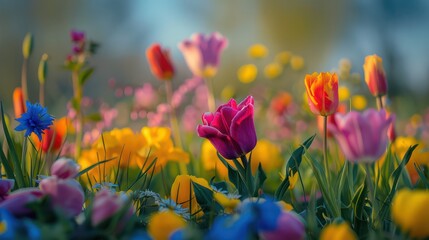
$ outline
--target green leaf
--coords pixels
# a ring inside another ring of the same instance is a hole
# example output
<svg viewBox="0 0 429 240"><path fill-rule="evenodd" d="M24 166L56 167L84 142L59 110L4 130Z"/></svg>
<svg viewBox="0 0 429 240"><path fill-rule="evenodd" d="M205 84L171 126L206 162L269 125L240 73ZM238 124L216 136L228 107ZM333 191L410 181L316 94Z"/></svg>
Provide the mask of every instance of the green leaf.
<svg viewBox="0 0 429 240"><path fill-rule="evenodd" d="M208 213L212 211L218 212L222 210L223 210L223 208L220 204L215 201L213 195L213 191L197 183L192 181L192 183L194 190L195 196L198 203L201 207L204 213Z"/></svg>
<svg viewBox="0 0 429 240"><path fill-rule="evenodd" d="M262 189L263 184L267 178L267 177L264 171L263 171L261 163L259 163L256 173L255 177L254 190L253 196L256 197L258 197L259 194L258 193L259 189Z"/></svg>
<svg viewBox="0 0 429 240"><path fill-rule="evenodd" d="M94 72L94 68L87 68L89 69L85 69L80 72L79 77L79 82L81 86L83 86L92 74Z"/></svg>
<svg viewBox="0 0 429 240"><path fill-rule="evenodd" d="M33 35L31 33L27 33L24 38L22 46L23 55L24 59L28 59L31 55L33 48L34 42Z"/></svg>
<svg viewBox="0 0 429 240"><path fill-rule="evenodd" d="M275 197L277 200L281 200L284 196L290 185L289 178L290 177L292 176L297 172L302 161L302 157L305 151L309 148L313 141L316 135L311 136L311 137L304 141L304 143L293 152L287 163L286 168L286 173L285 178L279 186L275 192Z"/></svg>
<svg viewBox="0 0 429 240"><path fill-rule="evenodd" d="M77 178L91 170L97 166L98 166L105 163L110 161L114 159L115 158L110 158L112 159L108 159L106 160L100 161L84 169L78 173L75 177Z"/></svg>
<svg viewBox="0 0 429 240"><path fill-rule="evenodd" d="M0 159L3 166L6 172L6 175L8 179L15 179L15 176L11 165L1 147L0 148ZM0 146L4 145L2 144L4 143L0 142Z"/></svg>
<svg viewBox="0 0 429 240"><path fill-rule="evenodd" d="M8 146L9 152L10 152L13 164L13 168L15 176L16 184L15 182L16 186L17 189L25 187L25 182L20 163L14 144L12 139L9 133L9 131L7 127L4 115L3 105L0 101L1 115L3 129L6 139Z"/></svg>
<svg viewBox="0 0 429 240"><path fill-rule="evenodd" d="M415 163L414 162L414 166L420 178L421 183L422 182L426 189L429 189L429 182L426 176L425 175L424 168L422 168L419 164Z"/></svg>

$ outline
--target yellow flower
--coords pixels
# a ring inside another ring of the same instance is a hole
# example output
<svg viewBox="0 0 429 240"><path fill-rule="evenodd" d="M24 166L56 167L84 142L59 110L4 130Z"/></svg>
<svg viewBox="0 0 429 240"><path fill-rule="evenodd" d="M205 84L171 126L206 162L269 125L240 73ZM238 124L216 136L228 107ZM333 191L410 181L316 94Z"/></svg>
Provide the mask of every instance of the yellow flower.
<svg viewBox="0 0 429 240"><path fill-rule="evenodd" d="M292 56L292 53L287 51L283 51L283 52L278 53L275 58L276 61L281 64L285 65L289 64L290 61Z"/></svg>
<svg viewBox="0 0 429 240"><path fill-rule="evenodd" d="M255 44L251 46L250 46L248 50L248 55L253 58L263 58L268 54L268 50L264 45L260 44Z"/></svg>
<svg viewBox="0 0 429 240"><path fill-rule="evenodd" d="M256 173L255 172L260 162L262 167L265 172L269 172L273 170L277 170L281 167L283 163L283 159L281 158L280 149L277 145L273 143L266 139L259 139L252 153L252 157L251 162L252 172Z"/></svg>
<svg viewBox="0 0 429 240"><path fill-rule="evenodd" d="M271 79L277 78L278 76L282 74L283 68L282 70L282 65L281 65L278 63L269 63L264 69L264 73L266 78Z"/></svg>
<svg viewBox="0 0 429 240"><path fill-rule="evenodd" d="M403 189L397 192L392 202L392 207L391 209L393 221L399 226L404 233L408 233L410 237L416 238L420 238L429 237L429 230L428 226L429 218L429 191L421 190L416 190L412 191L407 189Z"/></svg>
<svg viewBox="0 0 429 240"><path fill-rule="evenodd" d="M156 159L155 167L154 172L157 173L166 165L168 161L174 161L179 162L190 163L189 154L185 152L181 149L175 147L171 138L171 132L169 128L163 127L143 127L141 131L145 141L147 142L147 147L140 149L139 153L141 157L145 157L143 161L138 162L138 166L141 168L145 163L146 157L149 157L148 161L145 166L147 166L151 163Z"/></svg>
<svg viewBox="0 0 429 240"><path fill-rule="evenodd" d="M257 71L257 67L253 64L248 64L240 67L237 72L237 76L239 80L243 83L250 83L254 81L257 75L258 69Z"/></svg>
<svg viewBox="0 0 429 240"><path fill-rule="evenodd" d="M350 92L348 88L344 86L340 86L338 90L339 94L339 101L344 101L349 99L350 97Z"/></svg>
<svg viewBox="0 0 429 240"><path fill-rule="evenodd" d="M188 175L178 175L175 179L172 185L171 190L170 198L176 202L177 204L181 204L183 208L189 208L191 207L190 211L191 217L194 213L198 217L202 216L203 214L202 210L198 203L196 199L192 182L194 182L206 188L211 189L207 181L203 178L198 178L194 176Z"/></svg>
<svg viewBox="0 0 429 240"><path fill-rule="evenodd" d="M291 204L284 202L286 201L280 200L282 201L278 201L277 204L281 207L283 211L291 211L293 210L293 206Z"/></svg>
<svg viewBox="0 0 429 240"><path fill-rule="evenodd" d="M353 108L357 110L361 110L365 109L367 105L367 101L365 97L361 95L356 95L352 97L351 102Z"/></svg>
<svg viewBox="0 0 429 240"><path fill-rule="evenodd" d="M234 87L233 87L229 85L223 88L221 92L221 96L223 100L227 101L234 97L236 91L235 91Z"/></svg>
<svg viewBox="0 0 429 240"><path fill-rule="evenodd" d="M228 173L227 169L219 159L217 155L217 151L210 141L206 139L204 139L201 150L201 158L203 166L206 171L215 170L215 168L218 174L220 179L227 179L228 177Z"/></svg>
<svg viewBox="0 0 429 240"><path fill-rule="evenodd" d="M358 239L355 233L349 226L346 222L342 222L344 223L336 224L331 224L323 228L323 229L320 236L320 240L356 240Z"/></svg>
<svg viewBox="0 0 429 240"><path fill-rule="evenodd" d="M172 211L163 211L154 214L150 217L148 225L148 230L149 234L154 238L152 239L161 240L168 240L171 234L176 231L186 226L186 221L178 215Z"/></svg>
<svg viewBox="0 0 429 240"><path fill-rule="evenodd" d="M214 192L213 196L216 201L223 207L225 212L228 213L232 213L235 208L240 204L240 200L237 198L231 198L224 194L219 192Z"/></svg>
<svg viewBox="0 0 429 240"><path fill-rule="evenodd" d="M400 159L402 159L409 147L413 145L418 144L417 148L413 152L412 156L406 166L408 172L413 183L416 183L419 177L414 165L416 164L421 165L429 166L429 152L423 150L425 147L425 143L413 137L397 137L392 145L392 150L395 155Z"/></svg>
<svg viewBox="0 0 429 240"><path fill-rule="evenodd" d="M292 69L297 71L303 69L304 67L304 58L300 56L295 55L293 56L292 56L290 61L291 67Z"/></svg>

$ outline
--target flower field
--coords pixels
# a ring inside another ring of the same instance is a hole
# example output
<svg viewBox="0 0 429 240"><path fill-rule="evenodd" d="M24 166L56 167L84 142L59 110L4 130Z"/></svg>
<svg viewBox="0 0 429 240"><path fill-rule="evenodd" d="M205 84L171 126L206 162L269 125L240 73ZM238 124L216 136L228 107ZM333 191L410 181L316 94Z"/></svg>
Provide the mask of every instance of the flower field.
<svg viewBox="0 0 429 240"><path fill-rule="evenodd" d="M264 87L239 92L230 86L219 86L217 80L223 55L231 43L220 33L196 33L176 44L183 57L175 60L169 53L173 47L154 43L146 48L147 63L156 83L145 82L136 87L122 86L113 81L108 83L114 95L95 100L86 86L94 71L91 59L103 45L90 40L86 32L73 29L70 33L70 52L62 65L69 74L69 86L74 94L65 107L67 114L63 116L50 111L45 100L50 93L44 90L49 82L49 53L41 56L36 77L27 71L28 63L38 57L33 55L34 37L30 33L25 36L22 46L23 62L20 85L13 89L13 106L1 104L0 165L0 239L268 239L429 239L429 163L429 109L408 119L399 119L388 95L389 81L381 57L375 54L367 56L358 64L360 72L351 72L351 61L341 59L338 69L320 72L305 68L305 58L288 51L279 52L270 63L262 67L259 60L268 58L268 47L257 43L248 48L249 62L237 68L236 77L241 84L248 86L264 77ZM269 86L287 71L305 73L305 77L288 90ZM38 99L30 99L28 80L38 78ZM178 62L185 64L189 71L188 79L177 79Z"/></svg>

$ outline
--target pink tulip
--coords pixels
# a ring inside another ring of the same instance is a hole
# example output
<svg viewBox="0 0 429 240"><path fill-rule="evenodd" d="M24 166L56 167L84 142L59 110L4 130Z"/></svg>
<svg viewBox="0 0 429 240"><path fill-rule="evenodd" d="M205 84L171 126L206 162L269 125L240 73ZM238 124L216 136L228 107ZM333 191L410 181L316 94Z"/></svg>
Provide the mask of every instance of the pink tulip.
<svg viewBox="0 0 429 240"><path fill-rule="evenodd" d="M184 56L188 66L192 73L196 76L206 78L213 77L216 73L219 62L220 55L223 49L227 47L228 43L227 39L220 34L216 32L209 35L204 35L199 33L192 35L190 39L185 40L179 44L179 48L182 52Z"/></svg>
<svg viewBox="0 0 429 240"><path fill-rule="evenodd" d="M197 128L198 135L208 139L222 156L228 159L233 159L244 155L253 150L256 145L257 140L253 118L254 112L254 100L252 96L249 96L238 105L234 99L232 99L226 104L220 106L215 113L205 113L202 117L203 125L199 125Z"/></svg>
<svg viewBox="0 0 429 240"><path fill-rule="evenodd" d="M27 207L28 204L35 201L39 199L43 196L43 194L39 189L35 188L24 188L13 192L5 198L5 200L0 203L0 208L2 208L7 209L10 213L16 217L22 217L30 215L33 211Z"/></svg>
<svg viewBox="0 0 429 240"><path fill-rule="evenodd" d="M0 202L7 196L9 191L13 188L14 184L14 180L12 179L0 179Z"/></svg>
<svg viewBox="0 0 429 240"><path fill-rule="evenodd" d="M66 216L71 217L77 216L82 210L83 205L84 201L84 193L80 183L73 179L62 179L54 176L43 179L40 183L39 186L42 192L50 197L54 206L65 214Z"/></svg>
<svg viewBox="0 0 429 240"><path fill-rule="evenodd" d="M54 162L51 168L51 175L63 179L73 178L78 174L80 167L74 160L66 158L60 158Z"/></svg>
<svg viewBox="0 0 429 240"><path fill-rule="evenodd" d="M335 114L336 125L328 124L328 128L333 134L347 159L348 160L354 162L373 162L379 159L386 149L387 145L387 131L392 121L392 117L386 117L386 113L384 110L378 111L374 109L369 109L361 113L353 111L346 114Z"/></svg>
<svg viewBox="0 0 429 240"><path fill-rule="evenodd" d="M292 240L300 240L305 239L305 229L304 225L297 215L292 212L283 211L279 217L277 221L277 228L272 231L266 231L261 233L262 239L269 240L281 240L285 239Z"/></svg>
<svg viewBox="0 0 429 240"><path fill-rule="evenodd" d="M106 189L102 189L96 194L94 198L91 216L91 222L93 226L96 226L103 222L107 220L116 214L120 212L123 207L127 206L128 202L128 197L124 194L118 195ZM132 206L130 206L124 217L119 221L124 224L131 216L133 214L134 210ZM117 226L117 231L120 231L124 226L123 224Z"/></svg>

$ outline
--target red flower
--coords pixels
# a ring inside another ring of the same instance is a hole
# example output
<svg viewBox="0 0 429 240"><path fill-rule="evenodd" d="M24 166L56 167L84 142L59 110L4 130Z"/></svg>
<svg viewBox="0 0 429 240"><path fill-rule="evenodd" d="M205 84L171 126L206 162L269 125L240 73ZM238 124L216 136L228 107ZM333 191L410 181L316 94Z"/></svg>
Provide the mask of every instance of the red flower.
<svg viewBox="0 0 429 240"><path fill-rule="evenodd" d="M336 74L332 74L327 72L323 72L319 74L315 73L311 75L306 75L305 80L305 84L307 92L308 100L309 105L312 112L319 115L326 116L333 114L336 110L338 105L338 78Z"/></svg>
<svg viewBox="0 0 429 240"><path fill-rule="evenodd" d="M154 76L161 80L170 80L173 76L175 72L171 59L167 50L161 48L160 44L155 43L150 46L146 51L146 56L149 63L150 68Z"/></svg>
<svg viewBox="0 0 429 240"><path fill-rule="evenodd" d="M375 55L370 55L365 58L365 62L363 66L364 70L365 77L365 81L370 91L373 96L382 96L386 94L387 92L387 83L382 63L382 59L379 56Z"/></svg>

